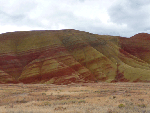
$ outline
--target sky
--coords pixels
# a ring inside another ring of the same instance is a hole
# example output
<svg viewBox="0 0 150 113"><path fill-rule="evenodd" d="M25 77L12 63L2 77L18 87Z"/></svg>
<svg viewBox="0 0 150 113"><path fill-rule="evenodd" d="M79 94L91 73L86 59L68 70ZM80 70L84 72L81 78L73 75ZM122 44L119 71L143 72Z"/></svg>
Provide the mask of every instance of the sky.
<svg viewBox="0 0 150 113"><path fill-rule="evenodd" d="M74 29L88 32L101 35L110 35L115 36L130 37L138 33L142 33L142 32L150 34L150 0L0 0L0 34L2 33L18 31L42 30L53 30L70 29Z"/></svg>

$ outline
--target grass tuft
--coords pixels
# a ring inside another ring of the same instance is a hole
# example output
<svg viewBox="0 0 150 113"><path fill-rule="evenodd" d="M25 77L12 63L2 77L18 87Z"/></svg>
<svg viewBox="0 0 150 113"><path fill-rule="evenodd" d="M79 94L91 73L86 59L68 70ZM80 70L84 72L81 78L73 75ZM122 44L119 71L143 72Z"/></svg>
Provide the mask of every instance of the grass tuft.
<svg viewBox="0 0 150 113"><path fill-rule="evenodd" d="M120 108L124 108L126 106L123 104L119 104L118 107Z"/></svg>

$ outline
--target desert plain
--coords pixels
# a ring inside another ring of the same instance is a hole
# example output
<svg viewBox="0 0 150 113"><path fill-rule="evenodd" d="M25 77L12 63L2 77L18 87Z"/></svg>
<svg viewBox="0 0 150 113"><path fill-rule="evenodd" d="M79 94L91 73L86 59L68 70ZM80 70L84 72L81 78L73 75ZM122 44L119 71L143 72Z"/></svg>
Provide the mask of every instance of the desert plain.
<svg viewBox="0 0 150 113"><path fill-rule="evenodd" d="M0 113L150 113L150 83L139 83L141 82L133 83L121 82L115 83L111 83L101 82L99 83L74 83L66 85L43 84L1 84L0 87Z"/></svg>

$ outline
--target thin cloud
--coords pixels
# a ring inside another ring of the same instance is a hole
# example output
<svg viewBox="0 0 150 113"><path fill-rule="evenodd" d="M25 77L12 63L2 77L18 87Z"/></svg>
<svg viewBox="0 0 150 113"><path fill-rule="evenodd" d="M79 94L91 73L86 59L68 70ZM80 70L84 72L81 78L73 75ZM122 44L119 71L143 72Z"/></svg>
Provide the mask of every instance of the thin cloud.
<svg viewBox="0 0 150 113"><path fill-rule="evenodd" d="M120 0L83 0L66 0L62 2L61 0L27 0L23 1L17 0L0 0L0 16L3 18L0 18L0 33L5 32L13 31L28 30L36 30L43 29L47 30L70 29L75 29L88 32L99 34L104 34L117 36L118 35L126 37L130 37L136 33L145 31L149 32L149 11L149 4L150 4L149 0L142 1L140 0L124 0L120 2Z"/></svg>
<svg viewBox="0 0 150 113"><path fill-rule="evenodd" d="M126 24L130 29L134 29L135 32L139 32L147 29L148 30L150 25L148 21L150 20L150 15L148 14L150 14L148 9L150 9L149 6L150 8L150 2L146 0L147 1L135 0L123 0L125 1L116 2L118 3L108 9L108 13L110 16L111 23L112 22L118 24Z"/></svg>

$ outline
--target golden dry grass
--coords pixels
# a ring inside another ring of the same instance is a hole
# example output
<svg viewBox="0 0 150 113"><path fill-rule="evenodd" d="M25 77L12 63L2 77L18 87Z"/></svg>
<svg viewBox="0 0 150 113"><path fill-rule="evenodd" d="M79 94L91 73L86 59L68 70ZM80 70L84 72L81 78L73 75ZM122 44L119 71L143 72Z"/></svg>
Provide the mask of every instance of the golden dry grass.
<svg viewBox="0 0 150 113"><path fill-rule="evenodd" d="M50 85L42 84L5 84L1 85L0 90L0 112L3 113L127 113L125 112L132 113L150 113L150 92L149 88L150 84L148 83L83 83L81 84L60 85L56 85L48 84Z"/></svg>

